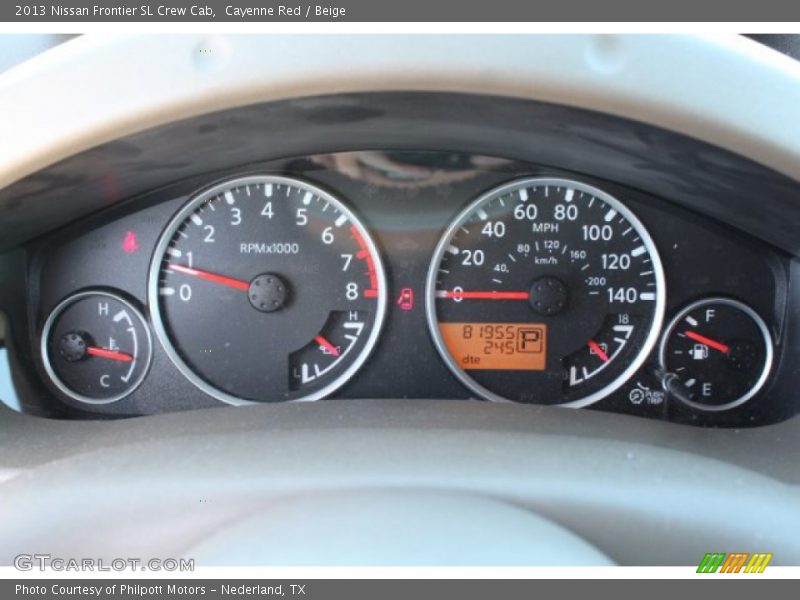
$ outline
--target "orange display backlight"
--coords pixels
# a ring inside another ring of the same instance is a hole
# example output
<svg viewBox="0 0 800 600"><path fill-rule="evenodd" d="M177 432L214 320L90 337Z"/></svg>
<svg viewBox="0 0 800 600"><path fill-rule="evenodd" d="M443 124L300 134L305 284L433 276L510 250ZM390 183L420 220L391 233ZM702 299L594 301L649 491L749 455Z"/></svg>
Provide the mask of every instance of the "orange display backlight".
<svg viewBox="0 0 800 600"><path fill-rule="evenodd" d="M547 329L545 324L517 323L440 323L439 328L446 347L457 364L466 370L526 370L537 371L545 369L546 357L546 339Z"/></svg>

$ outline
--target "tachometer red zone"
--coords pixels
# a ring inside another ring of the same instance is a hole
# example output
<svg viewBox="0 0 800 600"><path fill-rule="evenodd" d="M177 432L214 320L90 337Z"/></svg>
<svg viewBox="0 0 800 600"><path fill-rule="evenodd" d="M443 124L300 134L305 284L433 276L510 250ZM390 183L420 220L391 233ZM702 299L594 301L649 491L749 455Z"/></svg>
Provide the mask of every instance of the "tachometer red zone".
<svg viewBox="0 0 800 600"><path fill-rule="evenodd" d="M365 261L367 268L367 272L370 282L370 288L363 291L363 296L369 298L377 298L379 293L378 290L378 279L375 267L374 259L363 237L357 228L352 224L350 230L352 237L357 243L359 247L359 251L356 255L357 259Z"/></svg>

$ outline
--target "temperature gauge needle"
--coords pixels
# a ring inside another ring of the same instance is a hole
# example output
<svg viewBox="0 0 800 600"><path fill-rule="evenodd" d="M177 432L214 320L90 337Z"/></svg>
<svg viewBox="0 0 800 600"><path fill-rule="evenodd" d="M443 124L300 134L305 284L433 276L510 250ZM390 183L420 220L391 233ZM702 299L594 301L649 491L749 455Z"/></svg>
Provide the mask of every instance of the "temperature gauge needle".
<svg viewBox="0 0 800 600"><path fill-rule="evenodd" d="M610 359L606 352L602 349L600 345L593 340L588 340L587 344L591 351L595 354L604 362L608 362Z"/></svg>
<svg viewBox="0 0 800 600"><path fill-rule="evenodd" d="M530 293L521 291L504 292L494 291L446 291L438 293L438 297L442 298L463 299L505 300L528 300L530 297Z"/></svg>
<svg viewBox="0 0 800 600"><path fill-rule="evenodd" d="M730 351L730 347L724 343L716 341L693 331L685 331L683 335L693 340L726 354Z"/></svg>
<svg viewBox="0 0 800 600"><path fill-rule="evenodd" d="M86 348L87 355L109 359L122 362L132 362L134 356L120 352L92 346Z"/></svg>
<svg viewBox="0 0 800 600"><path fill-rule="evenodd" d="M339 357L339 350L330 342L321 335L317 335L313 340L335 357Z"/></svg>
<svg viewBox="0 0 800 600"><path fill-rule="evenodd" d="M206 271L204 271L181 265L175 264L169 264L168 268L171 270L219 284L228 286L243 291L248 291L250 287L250 283Z"/></svg>

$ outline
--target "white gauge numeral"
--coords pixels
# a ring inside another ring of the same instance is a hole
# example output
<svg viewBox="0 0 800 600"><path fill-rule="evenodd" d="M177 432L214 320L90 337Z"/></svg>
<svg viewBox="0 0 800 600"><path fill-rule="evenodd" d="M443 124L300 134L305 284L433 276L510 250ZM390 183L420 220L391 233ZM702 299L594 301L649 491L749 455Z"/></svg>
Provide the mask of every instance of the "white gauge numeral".
<svg viewBox="0 0 800 600"><path fill-rule="evenodd" d="M466 249L461 252L465 256L462 260L462 265L467 266L480 266L484 264L485 260L485 253L481 250L476 250L474 251Z"/></svg>
<svg viewBox="0 0 800 600"><path fill-rule="evenodd" d="M321 238L324 244L332 244L334 241L334 236L332 231L332 227L328 227L322 231Z"/></svg>
<svg viewBox="0 0 800 600"><path fill-rule="evenodd" d="M215 232L215 228L211 225L204 225L204 231L206 232L206 236L204 238L204 242L211 243L215 242L214 236Z"/></svg>
<svg viewBox="0 0 800 600"><path fill-rule="evenodd" d="M308 223L307 210L306 208L298 208L296 212L296 224L299 226L304 226Z"/></svg>
<svg viewBox="0 0 800 600"><path fill-rule="evenodd" d="M618 302L621 303L634 303L638 300L639 295L636 289L631 287L629 288L620 288L608 287L608 299L610 303Z"/></svg>
<svg viewBox="0 0 800 600"><path fill-rule="evenodd" d="M481 230L482 234L488 237L494 237L501 238L505 236L506 230L505 222L499 221L494 222L490 221L485 224Z"/></svg>
<svg viewBox="0 0 800 600"><path fill-rule="evenodd" d="M534 204L518 204L514 209L514 218L518 220L536 220L538 213L538 207Z"/></svg>
<svg viewBox="0 0 800 600"><path fill-rule="evenodd" d="M579 213L578 207L574 204L559 204L555 206L554 213L554 219L561 221L566 220L573 221L577 220Z"/></svg>
<svg viewBox="0 0 800 600"><path fill-rule="evenodd" d="M354 282L349 282L346 286L346 296L347 300L352 301L357 300L359 295L358 284Z"/></svg>
<svg viewBox="0 0 800 600"><path fill-rule="evenodd" d="M191 298L192 292L191 286L187 284L182 284L179 289L179 295L180 299L184 302L188 302Z"/></svg>
<svg viewBox="0 0 800 600"><path fill-rule="evenodd" d="M631 264L631 257L627 254L618 254L613 253L609 254L601 254L602 265L604 270L626 270L630 268Z"/></svg>
<svg viewBox="0 0 800 600"><path fill-rule="evenodd" d="M241 210L236 207L231 207L231 226L238 226L242 221L241 214Z"/></svg>
<svg viewBox="0 0 800 600"><path fill-rule="evenodd" d="M582 225L583 239L587 241L610 241L613 236L613 228L609 225L603 225L601 226L593 224L593 225Z"/></svg>
<svg viewBox="0 0 800 600"><path fill-rule="evenodd" d="M273 207L272 206L272 202L266 202L260 214L267 217L267 218L271 220L274 215Z"/></svg>
<svg viewBox="0 0 800 600"><path fill-rule="evenodd" d="M342 270L343 271L347 271L351 263L353 258L353 254L340 254L341 258L343 259L344 263Z"/></svg>

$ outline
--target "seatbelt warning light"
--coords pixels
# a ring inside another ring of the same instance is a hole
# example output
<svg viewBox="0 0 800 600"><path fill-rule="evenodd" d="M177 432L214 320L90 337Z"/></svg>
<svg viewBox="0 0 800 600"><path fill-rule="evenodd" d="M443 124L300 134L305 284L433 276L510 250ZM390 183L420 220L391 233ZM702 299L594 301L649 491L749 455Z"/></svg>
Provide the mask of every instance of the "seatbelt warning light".
<svg viewBox="0 0 800 600"><path fill-rule="evenodd" d="M138 251L139 247L137 239L136 233L132 231L127 231L124 238L122 245L123 251L129 254L132 254Z"/></svg>

